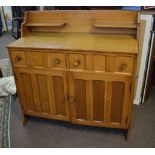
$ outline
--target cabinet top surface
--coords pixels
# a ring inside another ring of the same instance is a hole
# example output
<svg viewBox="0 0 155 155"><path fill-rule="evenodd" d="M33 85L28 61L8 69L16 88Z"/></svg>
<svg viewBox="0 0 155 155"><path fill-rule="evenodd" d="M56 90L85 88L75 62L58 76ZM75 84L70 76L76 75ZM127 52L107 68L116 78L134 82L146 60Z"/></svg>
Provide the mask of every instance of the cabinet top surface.
<svg viewBox="0 0 155 155"><path fill-rule="evenodd" d="M48 36L47 34L46 36L40 35L36 35L26 36L19 39L15 41L7 46L9 48L24 48L35 49L50 49L67 50L86 51L91 52L95 51L100 52L126 53L137 54L138 52L138 42L133 36L129 35L120 35L100 34L99 34L79 33L52 33L52 34Z"/></svg>

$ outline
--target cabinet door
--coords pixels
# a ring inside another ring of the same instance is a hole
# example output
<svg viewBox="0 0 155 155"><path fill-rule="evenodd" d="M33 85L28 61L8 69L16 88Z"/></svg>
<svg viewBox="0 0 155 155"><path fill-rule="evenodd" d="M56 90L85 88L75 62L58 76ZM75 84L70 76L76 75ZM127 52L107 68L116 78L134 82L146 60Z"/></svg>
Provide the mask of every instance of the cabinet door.
<svg viewBox="0 0 155 155"><path fill-rule="evenodd" d="M83 73L70 73L70 77L69 81L70 85L69 89L70 89L71 107L72 123L91 125L117 127L122 127L126 128L127 123L127 119L130 101L130 85L131 81L130 77L120 76L114 75L116 76L108 75L95 74Z"/></svg>
<svg viewBox="0 0 155 155"><path fill-rule="evenodd" d="M47 72L49 71L43 71L38 69L34 70L25 69L21 69L17 68L15 73L17 77L16 81L18 89L22 107L25 114L35 115L38 116L56 119L64 120L68 120L69 118L69 110L68 105L66 100L65 102L65 95L67 95L67 92L66 77L65 73L60 71L53 71Z"/></svg>

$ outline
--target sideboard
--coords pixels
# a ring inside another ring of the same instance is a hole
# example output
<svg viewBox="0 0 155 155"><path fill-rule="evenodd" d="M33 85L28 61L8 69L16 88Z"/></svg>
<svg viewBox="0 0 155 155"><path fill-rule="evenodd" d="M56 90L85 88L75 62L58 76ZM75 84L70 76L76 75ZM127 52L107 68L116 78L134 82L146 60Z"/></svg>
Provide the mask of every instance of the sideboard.
<svg viewBox="0 0 155 155"><path fill-rule="evenodd" d="M136 65L138 53L139 27L139 13L135 11L97 10L71 10L69 11L34 11L26 12L24 20L21 29L21 38L8 45L9 54L12 65L21 107L25 123L28 116L33 116L70 122L76 124L124 129L126 132L126 138L128 138L130 129L132 108L134 92Z"/></svg>

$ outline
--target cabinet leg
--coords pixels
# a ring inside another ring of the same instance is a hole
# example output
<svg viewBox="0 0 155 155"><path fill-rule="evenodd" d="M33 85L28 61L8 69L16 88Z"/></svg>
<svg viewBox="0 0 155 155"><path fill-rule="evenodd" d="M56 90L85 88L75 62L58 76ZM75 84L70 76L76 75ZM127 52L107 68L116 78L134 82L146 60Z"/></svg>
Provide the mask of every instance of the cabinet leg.
<svg viewBox="0 0 155 155"><path fill-rule="evenodd" d="M30 116L24 115L23 116L23 120L22 124L25 125L27 124L29 117Z"/></svg>
<svg viewBox="0 0 155 155"><path fill-rule="evenodd" d="M126 130L125 137L126 141L129 141L130 139L130 128Z"/></svg>

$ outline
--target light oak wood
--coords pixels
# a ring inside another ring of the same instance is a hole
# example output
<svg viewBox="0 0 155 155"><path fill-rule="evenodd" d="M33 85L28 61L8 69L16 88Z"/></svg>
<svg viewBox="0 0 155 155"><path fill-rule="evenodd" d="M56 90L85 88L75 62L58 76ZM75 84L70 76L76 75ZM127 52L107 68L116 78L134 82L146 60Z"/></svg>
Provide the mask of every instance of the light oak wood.
<svg viewBox="0 0 155 155"><path fill-rule="evenodd" d="M117 57L116 56L115 61L114 67L115 66L114 68L115 72L121 72L128 73L132 73L133 71L134 58L132 57L126 57L122 56L124 57L119 56L121 57Z"/></svg>
<svg viewBox="0 0 155 155"><path fill-rule="evenodd" d="M69 54L69 65L71 69L79 69L84 70L85 68L85 55L81 54Z"/></svg>
<svg viewBox="0 0 155 155"><path fill-rule="evenodd" d="M24 118L31 116L68 121L75 124L108 127L124 129L129 133L131 120L132 104L134 93L135 78L138 49L138 37L139 25L138 12L133 11L114 11L110 10L106 11L70 11L57 11L27 12L22 27L22 38L8 45L9 53L19 96L21 108Z"/></svg>
<svg viewBox="0 0 155 155"><path fill-rule="evenodd" d="M52 53L50 54L51 58L50 59L51 67L56 68L66 68L66 62L67 64L66 59L66 55L62 53Z"/></svg>
<svg viewBox="0 0 155 155"><path fill-rule="evenodd" d="M105 56L101 55L94 55L93 58L93 70L96 71L105 71L105 64L106 66L105 61Z"/></svg>
<svg viewBox="0 0 155 155"><path fill-rule="evenodd" d="M23 37L7 46L9 47L7 48L19 48L26 49L24 48L37 49L47 49L68 50L72 50L72 52L77 51L81 51L92 52L96 51L97 52L109 52L118 53L137 54L138 52L137 40L132 36L130 35L113 35L103 34L97 35L99 34L77 33L54 33L50 36L46 35L47 36L39 35L35 35L27 36Z"/></svg>

